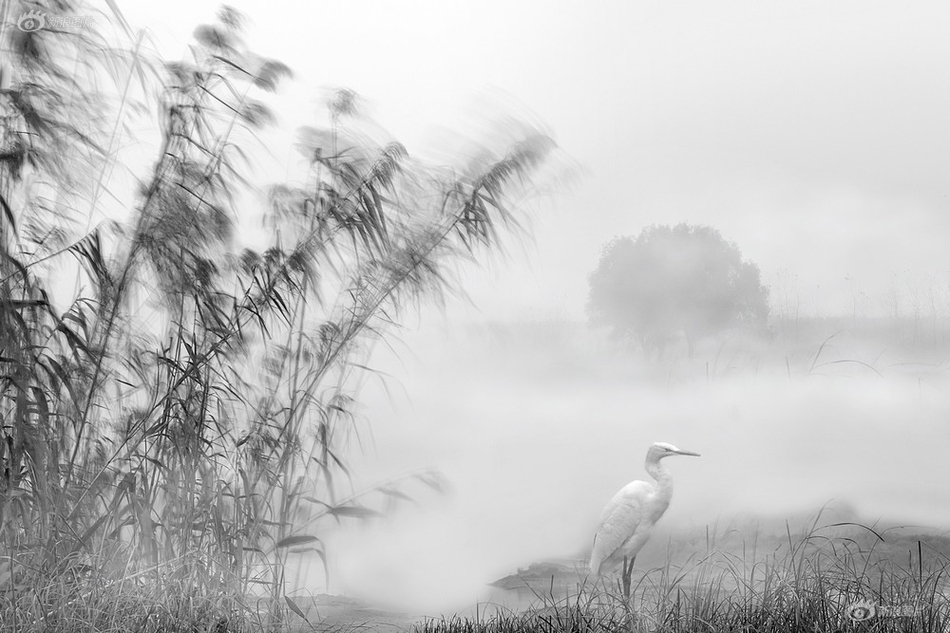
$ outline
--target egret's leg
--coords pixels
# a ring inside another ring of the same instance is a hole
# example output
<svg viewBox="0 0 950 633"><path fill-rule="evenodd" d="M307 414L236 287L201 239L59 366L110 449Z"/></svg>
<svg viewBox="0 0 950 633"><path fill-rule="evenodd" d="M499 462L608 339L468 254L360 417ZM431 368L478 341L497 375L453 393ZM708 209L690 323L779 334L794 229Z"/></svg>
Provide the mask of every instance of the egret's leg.
<svg viewBox="0 0 950 633"><path fill-rule="evenodd" d="M625 601L629 601L631 578L633 568L636 556L634 556L628 561L626 557L624 557L624 561L622 578L623 594Z"/></svg>
<svg viewBox="0 0 950 633"><path fill-rule="evenodd" d="M621 571L621 586L622 594L624 591L624 580L626 577L628 558L624 555Z"/></svg>
<svg viewBox="0 0 950 633"><path fill-rule="evenodd" d="M629 600L630 584L630 574L631 566L629 565L627 557L624 557L622 573L622 592L625 603Z"/></svg>

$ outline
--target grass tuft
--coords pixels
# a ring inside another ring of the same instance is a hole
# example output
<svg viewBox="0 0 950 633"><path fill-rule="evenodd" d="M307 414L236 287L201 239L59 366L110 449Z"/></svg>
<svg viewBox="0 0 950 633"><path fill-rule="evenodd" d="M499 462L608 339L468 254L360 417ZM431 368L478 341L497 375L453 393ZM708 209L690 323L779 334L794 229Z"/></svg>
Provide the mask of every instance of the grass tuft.
<svg viewBox="0 0 950 633"><path fill-rule="evenodd" d="M929 549L919 540L905 565L898 559L885 536L865 526L840 524L818 528L815 524L808 533L765 555L741 557L732 551L709 550L678 565L671 563L641 572L628 605L608 581L581 584L573 595L562 599L537 594L537 603L521 613L500 609L486 617L429 620L415 627L415 633L609 632L614 631L681 633L700 631L736 631L766 633L857 631L935 633L950 632L950 601L946 595L950 562L944 554Z"/></svg>

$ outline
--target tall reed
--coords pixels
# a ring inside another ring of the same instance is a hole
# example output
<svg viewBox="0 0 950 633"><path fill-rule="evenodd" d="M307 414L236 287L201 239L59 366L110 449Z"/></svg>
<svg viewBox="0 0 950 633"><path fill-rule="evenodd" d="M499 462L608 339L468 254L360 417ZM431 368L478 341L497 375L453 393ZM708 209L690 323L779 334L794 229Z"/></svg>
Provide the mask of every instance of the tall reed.
<svg viewBox="0 0 950 633"><path fill-rule="evenodd" d="M435 167L413 160L399 142L376 143L360 132L356 95L343 89L330 98L330 129L304 129L300 145L311 167L306 182L271 187L261 248L241 248L235 235L248 211L242 191L256 134L274 118L259 93L275 90L290 68L246 50L241 38L241 15L223 8L217 24L196 29L191 61L159 64L145 60L137 48L116 51L94 32L23 31L7 25L2 46L16 73L12 88L0 94L0 413L0 628L101 626L103 619L140 618L140 627L162 627L183 613L215 627L267 595L269 624L277 626L300 607L286 595L287 555L306 551L326 562L322 532L327 521L377 515L374 498L405 499L407 484L440 487L437 475L423 473L358 494L347 492L347 442L354 434L353 402L366 351L412 306L449 288L448 263L489 253L506 227L516 226L510 201L527 192L553 146L549 138L525 127L500 154L487 147L466 168ZM153 167L125 218L99 222L121 129L156 88L162 138ZM120 99L84 86L73 70L81 65L99 84L110 70ZM80 5L63 2L44 9L62 14L81 11ZM75 285L63 284L63 270L76 277Z"/></svg>

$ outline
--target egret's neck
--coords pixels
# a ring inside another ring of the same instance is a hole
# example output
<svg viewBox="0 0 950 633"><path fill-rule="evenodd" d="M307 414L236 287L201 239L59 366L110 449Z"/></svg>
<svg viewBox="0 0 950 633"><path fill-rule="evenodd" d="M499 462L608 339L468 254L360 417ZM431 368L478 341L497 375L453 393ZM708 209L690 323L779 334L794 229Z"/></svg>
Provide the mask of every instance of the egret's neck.
<svg viewBox="0 0 950 633"><path fill-rule="evenodd" d="M673 487L671 474L662 464L660 460L646 462L646 471L656 482L656 496L666 499L667 503L672 496Z"/></svg>

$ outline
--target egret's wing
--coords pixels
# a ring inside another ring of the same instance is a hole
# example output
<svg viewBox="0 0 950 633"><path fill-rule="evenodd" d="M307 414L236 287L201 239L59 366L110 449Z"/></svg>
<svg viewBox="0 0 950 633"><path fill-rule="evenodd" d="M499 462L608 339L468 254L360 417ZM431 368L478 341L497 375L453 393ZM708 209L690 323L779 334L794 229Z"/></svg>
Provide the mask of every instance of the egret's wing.
<svg viewBox="0 0 950 633"><path fill-rule="evenodd" d="M635 481L622 488L608 503L603 512L598 530L594 538L590 564L591 571L595 574L599 574L606 561L616 554L627 540L633 536L642 520L644 503L654 490L650 484L640 481Z"/></svg>

